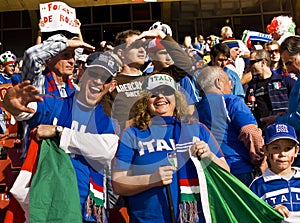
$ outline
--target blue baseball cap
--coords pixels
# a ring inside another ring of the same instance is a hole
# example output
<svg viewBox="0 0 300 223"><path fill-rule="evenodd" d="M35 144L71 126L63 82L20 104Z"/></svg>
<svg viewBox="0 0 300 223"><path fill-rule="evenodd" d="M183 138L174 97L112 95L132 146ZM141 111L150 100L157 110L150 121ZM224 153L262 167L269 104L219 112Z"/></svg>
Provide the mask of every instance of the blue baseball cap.
<svg viewBox="0 0 300 223"><path fill-rule="evenodd" d="M111 76L115 77L117 72L117 63L115 59L108 53L99 52L95 52L93 53L92 53L87 57L85 66L88 67L99 67L104 69L109 72Z"/></svg>
<svg viewBox="0 0 300 223"><path fill-rule="evenodd" d="M267 145L279 139L290 139L294 141L298 144L299 144L295 130L293 127L287 124L283 123L276 123L271 125L270 125L266 128L265 133L265 144Z"/></svg>

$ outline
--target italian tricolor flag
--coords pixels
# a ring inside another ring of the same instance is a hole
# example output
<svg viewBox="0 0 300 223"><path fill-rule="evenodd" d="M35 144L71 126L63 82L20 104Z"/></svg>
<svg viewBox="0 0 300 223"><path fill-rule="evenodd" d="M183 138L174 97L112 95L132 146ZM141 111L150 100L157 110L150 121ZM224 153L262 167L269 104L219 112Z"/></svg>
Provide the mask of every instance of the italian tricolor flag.
<svg viewBox="0 0 300 223"><path fill-rule="evenodd" d="M194 157L190 157L196 166L197 173L199 177L199 181L201 201L206 223L235 222L267 223L280 223L284 218L268 204L258 197L247 187L234 176L223 169L213 162L208 165L206 165L201 161ZM195 193L191 189L189 193Z"/></svg>
<svg viewBox="0 0 300 223"><path fill-rule="evenodd" d="M13 196L9 205L5 218L4 223L21 223L25 222L36 223L54 223L63 222L82 223L81 210L75 172L69 156L63 150L58 147L58 142L54 139L46 139L40 144L32 140L25 160L19 175L10 191Z"/></svg>

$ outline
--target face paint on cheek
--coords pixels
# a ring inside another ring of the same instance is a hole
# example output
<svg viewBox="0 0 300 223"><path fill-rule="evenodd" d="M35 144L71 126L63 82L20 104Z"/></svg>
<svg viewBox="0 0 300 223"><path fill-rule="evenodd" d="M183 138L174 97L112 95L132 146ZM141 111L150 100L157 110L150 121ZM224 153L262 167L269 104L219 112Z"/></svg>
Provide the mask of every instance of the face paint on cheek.
<svg viewBox="0 0 300 223"><path fill-rule="evenodd" d="M268 156L269 160L274 160L274 154L269 154Z"/></svg>

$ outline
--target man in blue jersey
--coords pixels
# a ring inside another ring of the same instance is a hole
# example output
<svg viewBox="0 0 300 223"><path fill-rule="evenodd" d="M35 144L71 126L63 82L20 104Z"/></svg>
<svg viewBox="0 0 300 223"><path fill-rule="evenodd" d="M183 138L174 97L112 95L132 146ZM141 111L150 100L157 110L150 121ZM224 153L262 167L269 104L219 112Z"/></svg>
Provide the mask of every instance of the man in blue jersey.
<svg viewBox="0 0 300 223"><path fill-rule="evenodd" d="M300 202L299 204L300 196L300 169L297 167L291 167L299 150L297 137L294 129L292 126L282 123L276 123L266 127L264 151L269 163L269 168L258 178L254 180L250 186L250 188L257 196L261 198L273 207L273 208L286 218L284 222L300 222Z"/></svg>
<svg viewBox="0 0 300 223"><path fill-rule="evenodd" d="M263 144L262 134L252 113L245 103L243 99L235 95L230 94L231 89L231 85L228 77L221 67L213 66L208 66L202 70L197 79L197 83L202 94L202 100L196 104L197 114L199 120L207 126L215 137L219 144L226 160L230 168L231 173L241 180L245 185L249 185L254 178L255 170L255 166L259 167L262 162L262 155L260 149L262 148Z"/></svg>
<svg viewBox="0 0 300 223"><path fill-rule="evenodd" d="M104 53L97 52L90 55L87 59L85 72L80 81L80 91L73 93L70 97L64 98L46 95L42 97L37 96L38 90L27 81L17 85L8 92L4 100L4 107L14 115L18 120L26 120L31 129L36 127L34 131L37 139L41 139L55 137L59 137L59 147L69 154L77 177L78 191L79 191L83 222L105 222L104 201L105 197L104 182L104 168L111 160L116 152L118 141L118 136L116 135L117 127L115 121L105 114L99 102L108 91L112 91L116 84L114 78L116 71L116 62L112 56Z"/></svg>

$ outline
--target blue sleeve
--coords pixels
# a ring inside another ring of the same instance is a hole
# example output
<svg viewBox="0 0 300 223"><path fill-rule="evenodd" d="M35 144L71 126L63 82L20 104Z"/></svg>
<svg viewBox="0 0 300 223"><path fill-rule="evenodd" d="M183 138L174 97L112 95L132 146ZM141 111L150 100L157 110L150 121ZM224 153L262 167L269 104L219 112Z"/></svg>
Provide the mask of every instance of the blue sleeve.
<svg viewBox="0 0 300 223"><path fill-rule="evenodd" d="M20 73L16 73L12 75L11 80L13 85L15 85L21 82L22 82L22 78Z"/></svg>
<svg viewBox="0 0 300 223"><path fill-rule="evenodd" d="M188 105L191 105L197 102L199 102L198 101L195 88L194 87L189 78L187 76L182 79L181 79L179 83L180 85L180 91L185 95L186 99Z"/></svg>
<svg viewBox="0 0 300 223"><path fill-rule="evenodd" d="M229 121L233 122L237 129L241 129L244 126L250 124L256 124L257 126L257 122L251 111L247 105L245 104L244 100L238 97L230 97L230 96L225 99L225 100L227 107L230 119L232 119Z"/></svg>
<svg viewBox="0 0 300 223"><path fill-rule="evenodd" d="M129 128L125 130L121 136L117 152L115 158L114 169L123 170L129 170L132 162L134 158L135 154L135 144L136 139L135 138L135 133L134 135L132 130L131 132L131 128Z"/></svg>
<svg viewBox="0 0 300 223"><path fill-rule="evenodd" d="M232 82L232 94L240 97L244 99L245 97L245 93L240 79L237 73L230 69L226 67L225 66L224 70L227 74L229 78Z"/></svg>
<svg viewBox="0 0 300 223"><path fill-rule="evenodd" d="M44 95L43 100L42 102L38 102L37 105L37 110L33 117L29 120L27 122L28 126L29 124L29 129L31 129L39 125L40 124L53 124L53 119L59 115L62 107L63 101L64 100L60 98L47 95Z"/></svg>
<svg viewBox="0 0 300 223"><path fill-rule="evenodd" d="M253 180L249 187L252 192L258 196L259 196L259 192L258 188L259 184L258 182L259 178L258 178L254 180Z"/></svg>
<svg viewBox="0 0 300 223"><path fill-rule="evenodd" d="M224 156L219 145L217 141L213 135L210 131L205 125L201 123L200 125L199 138L207 143L211 151L219 158L223 157Z"/></svg>
<svg viewBox="0 0 300 223"><path fill-rule="evenodd" d="M292 78L289 76L284 76L282 77L285 83L288 90L289 95L290 94L293 87L296 81L296 80Z"/></svg>

